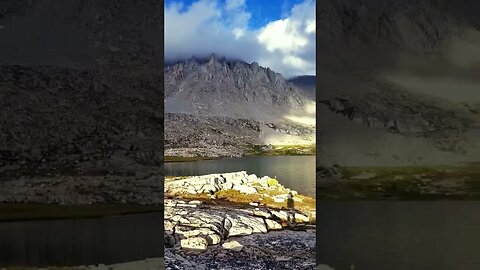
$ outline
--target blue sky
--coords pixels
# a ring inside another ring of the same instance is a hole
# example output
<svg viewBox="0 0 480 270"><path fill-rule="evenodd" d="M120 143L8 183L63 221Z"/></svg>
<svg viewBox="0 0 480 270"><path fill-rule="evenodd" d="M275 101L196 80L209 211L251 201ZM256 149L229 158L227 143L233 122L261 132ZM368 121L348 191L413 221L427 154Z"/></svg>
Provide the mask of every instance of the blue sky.
<svg viewBox="0 0 480 270"><path fill-rule="evenodd" d="M270 0L266 1L244 0L165 0L165 60L179 60L188 58L193 55L203 57L213 53L230 58L241 59L248 62L257 61L261 66L269 67L287 77L315 74L315 0Z"/></svg>
<svg viewBox="0 0 480 270"><path fill-rule="evenodd" d="M283 19L288 16L288 13L295 4L298 4L304 2L301 0L246 0L245 3L247 9L251 12L252 16L248 26L252 29L258 29L267 24L268 22ZM183 10L184 10L193 3L198 1L196 0L186 0L182 1L174 0L165 0L164 2L166 6L176 2L181 2L184 6ZM225 0L220 1L225 3Z"/></svg>

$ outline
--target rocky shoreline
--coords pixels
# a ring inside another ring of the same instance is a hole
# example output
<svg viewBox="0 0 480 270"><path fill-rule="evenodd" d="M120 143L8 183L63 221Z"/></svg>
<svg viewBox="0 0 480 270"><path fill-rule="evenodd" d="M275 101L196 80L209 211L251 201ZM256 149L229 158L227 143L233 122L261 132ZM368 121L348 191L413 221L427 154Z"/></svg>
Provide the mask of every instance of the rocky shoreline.
<svg viewBox="0 0 480 270"><path fill-rule="evenodd" d="M479 198L479 191L478 180L480 176L480 171L478 163L466 164L457 163L459 164L422 166L372 167L342 167L338 166L326 167L317 167L317 198L324 200L386 199L404 200L421 199L437 199L475 200Z"/></svg>
<svg viewBox="0 0 480 270"><path fill-rule="evenodd" d="M10 203L25 204L29 203L42 204L77 205L114 204L162 205L163 201L163 176L157 172L148 173L133 175L79 175L52 177L47 176L27 177L23 176L18 179L9 179L0 181L0 203Z"/></svg>
<svg viewBox="0 0 480 270"><path fill-rule="evenodd" d="M166 177L165 186L165 219L165 269L315 269L315 200L299 194L295 191L285 188L274 179L266 176L261 178L243 172L239 172L189 177Z"/></svg>

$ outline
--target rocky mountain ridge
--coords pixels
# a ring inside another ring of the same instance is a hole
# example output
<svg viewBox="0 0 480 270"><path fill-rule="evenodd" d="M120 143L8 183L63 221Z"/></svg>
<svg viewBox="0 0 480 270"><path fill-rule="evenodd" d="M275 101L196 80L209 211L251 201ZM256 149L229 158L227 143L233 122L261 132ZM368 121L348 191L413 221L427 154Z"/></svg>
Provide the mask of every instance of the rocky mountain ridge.
<svg viewBox="0 0 480 270"><path fill-rule="evenodd" d="M304 91L304 94L313 99L315 99L316 95L316 76L310 75L305 75L303 76L299 76L289 79L289 82L293 83L299 89Z"/></svg>
<svg viewBox="0 0 480 270"><path fill-rule="evenodd" d="M228 61L224 59L217 59L213 53L208 62L201 62L194 58L165 67L165 100L167 112L175 112L190 113L199 115L222 116L245 119L266 121L278 120L278 115L288 114L292 110L301 110L309 100L295 86L284 79L281 74L275 72L268 68L261 67L254 61L251 65L241 61Z"/></svg>
<svg viewBox="0 0 480 270"><path fill-rule="evenodd" d="M480 160L480 141L475 137L479 134L480 116L475 111L475 85L479 82L471 75L477 65L474 61L476 54L469 48L474 48L478 31L478 21L471 10L478 10L478 5L462 1L410 0L402 2L334 0L325 2L318 7L318 22L319 64L317 99L318 106L317 127L319 134L319 159L322 164L360 165L439 164ZM471 103L466 105L458 101L461 95Z"/></svg>
<svg viewBox="0 0 480 270"><path fill-rule="evenodd" d="M314 130L313 125L304 125L291 120L291 116L305 115L307 107L313 103L313 98L277 73L268 68L261 67L255 62L251 64L236 60L218 59L213 53L208 60L192 58L187 61L180 61L165 67L165 132L167 155L175 155L188 156L194 155L223 156L240 156L253 145L270 144L271 138L282 137L285 144L286 138L293 141L295 136L302 141L312 141ZM206 148L210 148L212 153L205 153ZM188 148L197 149L189 152Z"/></svg>

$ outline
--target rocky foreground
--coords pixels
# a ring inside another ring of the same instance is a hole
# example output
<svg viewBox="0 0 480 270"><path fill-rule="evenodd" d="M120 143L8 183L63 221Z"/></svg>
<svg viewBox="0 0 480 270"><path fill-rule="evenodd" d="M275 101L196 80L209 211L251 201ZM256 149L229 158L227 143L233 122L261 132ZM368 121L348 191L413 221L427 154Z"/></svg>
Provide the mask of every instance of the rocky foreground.
<svg viewBox="0 0 480 270"><path fill-rule="evenodd" d="M98 265L83 266L69 267L57 267L35 268L0 268L2 270L34 270L32 269L41 270L105 270L129 270L133 269L152 270L163 270L167 267L175 267L172 269L205 269L205 265L196 265L200 268L191 268L195 266L191 264L186 265L188 261L181 261L185 264L181 264L170 266L164 264L164 258L150 258L145 260L107 265L102 264ZM310 269L323 270L335 270L327 265L316 265L316 268L312 268ZM166 257L169 258L175 257L175 258L183 260L185 258L181 258L173 254L169 251L166 252ZM282 269L280 268L270 268L273 269ZM236 253L232 255L239 255ZM296 268L289 268L292 269L298 269ZM187 267L185 268L179 268L181 267ZM225 267L220 269L226 269Z"/></svg>
<svg viewBox="0 0 480 270"><path fill-rule="evenodd" d="M32 269L39 270L129 270L133 269L152 270L164 270L164 258L150 258L144 260L128 262L109 265L102 264L96 265L81 266L63 267L48 267L36 268L20 267L16 267L0 268L0 270L34 270Z"/></svg>
<svg viewBox="0 0 480 270"><path fill-rule="evenodd" d="M165 269L315 269L315 199L300 195L295 191L285 188L274 179L269 177L258 178L255 174L250 175L244 172L216 174L183 178L166 178L165 187L165 229ZM289 198L289 194L293 194L293 198Z"/></svg>

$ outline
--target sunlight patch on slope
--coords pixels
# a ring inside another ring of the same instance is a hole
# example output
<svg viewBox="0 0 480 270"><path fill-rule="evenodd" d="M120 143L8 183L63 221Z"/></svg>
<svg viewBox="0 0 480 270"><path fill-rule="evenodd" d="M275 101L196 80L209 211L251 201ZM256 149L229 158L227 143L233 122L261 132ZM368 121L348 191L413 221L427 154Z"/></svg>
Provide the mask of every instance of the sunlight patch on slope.
<svg viewBox="0 0 480 270"><path fill-rule="evenodd" d="M316 138L315 133L313 133L307 136L301 136L285 134L272 135L267 137L265 141L266 146L267 145L306 145L315 144L316 142Z"/></svg>
<svg viewBox="0 0 480 270"><path fill-rule="evenodd" d="M316 124L316 103L312 101L306 105L304 110L299 112L297 111L292 111L288 114L284 116L284 118L298 124L305 126L315 126Z"/></svg>
<svg viewBox="0 0 480 270"><path fill-rule="evenodd" d="M305 106L303 110L300 111L296 110L292 110L287 114L282 117L286 120L295 124L306 128L312 132L306 134L296 135L283 133L272 131L265 136L265 143L272 145L293 145L316 144L316 135L315 131L316 119L316 104L313 100Z"/></svg>

